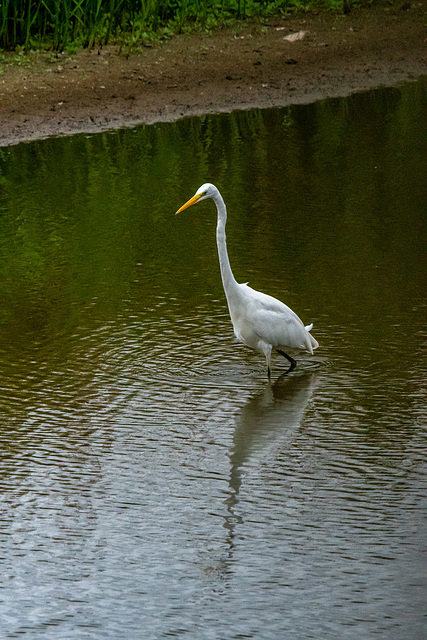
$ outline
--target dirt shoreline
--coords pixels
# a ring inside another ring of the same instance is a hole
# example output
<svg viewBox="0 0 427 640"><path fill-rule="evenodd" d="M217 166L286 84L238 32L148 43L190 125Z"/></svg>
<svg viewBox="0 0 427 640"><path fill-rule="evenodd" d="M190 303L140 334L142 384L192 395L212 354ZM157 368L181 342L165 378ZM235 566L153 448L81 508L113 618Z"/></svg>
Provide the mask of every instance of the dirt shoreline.
<svg viewBox="0 0 427 640"><path fill-rule="evenodd" d="M115 47L81 52L75 55L32 54L28 57L11 55L16 61L11 65L7 56L0 65L0 147L53 136L98 132L160 121L173 121L184 116L260 107L283 106L339 96L383 85L390 86L416 79L426 73L425 43L426 39L424 4L406 2L392 7L380 6L357 10L346 16L322 12L302 14L288 18L277 17L265 22L250 21L209 33L184 34L130 56L118 55ZM298 34L302 38L292 42L286 39L289 34Z"/></svg>

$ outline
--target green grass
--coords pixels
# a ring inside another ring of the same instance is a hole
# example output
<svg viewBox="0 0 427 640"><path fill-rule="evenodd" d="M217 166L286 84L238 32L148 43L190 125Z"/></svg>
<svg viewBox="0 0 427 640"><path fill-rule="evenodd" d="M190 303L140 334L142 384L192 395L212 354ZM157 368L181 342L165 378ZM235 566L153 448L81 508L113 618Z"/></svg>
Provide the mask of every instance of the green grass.
<svg viewBox="0 0 427 640"><path fill-rule="evenodd" d="M355 3L360 0L0 0L0 48L6 50L46 48L58 51L68 47L90 47L96 44L101 46L112 41L132 46L137 41L171 34L192 28L207 28L232 19L249 17L258 15L265 16L294 9L303 10L319 3L332 10L343 10L349 2Z"/></svg>

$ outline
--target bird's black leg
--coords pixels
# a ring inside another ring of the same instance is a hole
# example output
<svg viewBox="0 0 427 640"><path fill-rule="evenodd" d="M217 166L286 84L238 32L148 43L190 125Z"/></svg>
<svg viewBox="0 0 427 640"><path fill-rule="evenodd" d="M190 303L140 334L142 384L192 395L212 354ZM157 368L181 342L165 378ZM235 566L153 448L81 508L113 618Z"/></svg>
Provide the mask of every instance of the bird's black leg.
<svg viewBox="0 0 427 640"><path fill-rule="evenodd" d="M269 382L271 379L271 369L270 365L271 359L271 351L269 351L266 355L267 372Z"/></svg>
<svg viewBox="0 0 427 640"><path fill-rule="evenodd" d="M290 366L287 372L288 373L292 371L296 366L297 363L296 362L292 357L288 355L283 351L279 349L276 349L277 352L284 357L290 362Z"/></svg>

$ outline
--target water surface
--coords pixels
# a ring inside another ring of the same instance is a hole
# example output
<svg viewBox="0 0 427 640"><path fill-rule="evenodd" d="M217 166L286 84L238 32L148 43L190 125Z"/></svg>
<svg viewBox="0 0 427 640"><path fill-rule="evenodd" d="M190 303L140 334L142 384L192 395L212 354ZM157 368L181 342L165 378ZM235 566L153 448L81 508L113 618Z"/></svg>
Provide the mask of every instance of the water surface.
<svg viewBox="0 0 427 640"><path fill-rule="evenodd" d="M0 390L1 440L0 611L1 637L66 640L118 638L224 640L239 638L307 640L377 638L421 640L424 636L425 595L426 477L423 346L425 321L425 167L423 141L424 86L422 82L304 106L195 118L110 134L55 139L4 149L0 157ZM209 201L174 217L174 211L208 180L221 189L229 209L228 244L235 277L284 300L309 324L321 346L312 357L304 356L288 377L285 360L274 357L272 386L267 384L264 357L234 342L220 278L215 243L215 208Z"/></svg>

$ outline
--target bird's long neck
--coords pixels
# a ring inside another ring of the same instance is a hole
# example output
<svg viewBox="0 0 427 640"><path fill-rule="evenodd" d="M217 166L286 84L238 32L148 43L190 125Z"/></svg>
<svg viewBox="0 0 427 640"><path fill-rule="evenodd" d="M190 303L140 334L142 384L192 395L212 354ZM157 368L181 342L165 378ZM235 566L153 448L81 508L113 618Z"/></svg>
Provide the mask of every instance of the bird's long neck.
<svg viewBox="0 0 427 640"><path fill-rule="evenodd" d="M225 229L227 216L226 207L221 195L218 193L214 199L217 209L218 215L217 222L216 235L220 267L223 285L228 302L230 302L229 295L238 286L231 269L230 263L227 250Z"/></svg>

